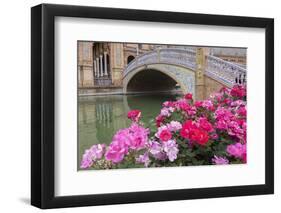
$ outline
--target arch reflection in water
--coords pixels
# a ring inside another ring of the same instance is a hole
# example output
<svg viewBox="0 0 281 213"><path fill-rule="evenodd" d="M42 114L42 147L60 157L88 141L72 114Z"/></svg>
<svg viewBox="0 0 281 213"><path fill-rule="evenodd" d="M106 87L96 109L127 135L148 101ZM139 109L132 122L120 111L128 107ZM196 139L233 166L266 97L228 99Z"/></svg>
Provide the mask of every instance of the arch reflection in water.
<svg viewBox="0 0 281 213"><path fill-rule="evenodd" d="M138 109L142 111L142 120L147 127L150 121L158 114L162 103L167 100L174 100L178 97L173 94L142 94L140 95L119 95L97 96L79 97L79 119L78 136L79 160L78 164L79 164L84 150L87 149L94 144L103 143L109 144L111 141L113 136L119 129L128 127L131 123L127 118L127 112L132 109Z"/></svg>

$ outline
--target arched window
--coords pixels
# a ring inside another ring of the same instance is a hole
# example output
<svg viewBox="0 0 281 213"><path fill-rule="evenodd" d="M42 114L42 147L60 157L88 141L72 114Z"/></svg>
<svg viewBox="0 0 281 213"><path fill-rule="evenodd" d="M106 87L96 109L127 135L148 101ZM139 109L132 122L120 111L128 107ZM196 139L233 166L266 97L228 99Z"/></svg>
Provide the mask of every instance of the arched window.
<svg viewBox="0 0 281 213"><path fill-rule="evenodd" d="M133 59L134 61L135 57L131 55L129 56L128 56L127 60L127 64L129 64Z"/></svg>

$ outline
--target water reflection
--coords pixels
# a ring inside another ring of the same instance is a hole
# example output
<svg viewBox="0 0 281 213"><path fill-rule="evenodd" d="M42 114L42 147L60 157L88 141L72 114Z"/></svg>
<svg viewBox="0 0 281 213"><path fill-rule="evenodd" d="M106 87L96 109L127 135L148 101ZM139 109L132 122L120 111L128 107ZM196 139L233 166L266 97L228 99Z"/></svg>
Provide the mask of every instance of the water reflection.
<svg viewBox="0 0 281 213"><path fill-rule="evenodd" d="M80 97L78 105L79 105L79 140L78 144L79 152L79 157L78 164L80 161L84 150L90 147L92 144L103 143L109 144L115 132L118 130L129 126L130 122L127 118L127 112L132 109L138 109L142 111L142 120L147 126L151 119L153 119L159 112L162 103L167 100L175 100L176 96L167 94L159 94L155 95L121 95L99 96Z"/></svg>

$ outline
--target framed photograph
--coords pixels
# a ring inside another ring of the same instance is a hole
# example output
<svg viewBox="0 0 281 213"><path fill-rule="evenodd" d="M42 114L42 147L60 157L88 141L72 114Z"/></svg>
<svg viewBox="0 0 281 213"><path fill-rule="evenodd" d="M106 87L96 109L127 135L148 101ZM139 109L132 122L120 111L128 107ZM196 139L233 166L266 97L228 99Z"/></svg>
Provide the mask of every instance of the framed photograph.
<svg viewBox="0 0 281 213"><path fill-rule="evenodd" d="M53 208L190 199L269 194L274 193L274 20L269 18L246 17L108 8L43 4L31 8L31 97L32 122L31 155L31 204L40 208Z"/></svg>

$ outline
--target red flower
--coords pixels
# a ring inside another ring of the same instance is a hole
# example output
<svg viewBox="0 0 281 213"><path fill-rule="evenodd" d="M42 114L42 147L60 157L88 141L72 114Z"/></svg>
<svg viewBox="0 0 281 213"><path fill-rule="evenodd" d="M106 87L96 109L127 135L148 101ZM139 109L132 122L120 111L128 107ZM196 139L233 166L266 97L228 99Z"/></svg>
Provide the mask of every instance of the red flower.
<svg viewBox="0 0 281 213"><path fill-rule="evenodd" d="M162 139L160 140L164 142L170 140L172 137L172 135L170 131L168 130L164 130L166 129L162 130L159 136L160 139Z"/></svg>
<svg viewBox="0 0 281 213"><path fill-rule="evenodd" d="M201 129L198 127L196 125L193 121L189 120L182 125L182 130L181 128L180 135L184 138L189 139L193 142L197 143L201 145L205 145L208 141L209 140L209 136L207 132L202 129Z"/></svg>
<svg viewBox="0 0 281 213"><path fill-rule="evenodd" d="M138 122L141 116L141 111L139 110L132 110L128 112L127 117L131 120L135 122Z"/></svg>
<svg viewBox="0 0 281 213"><path fill-rule="evenodd" d="M160 115L159 114L156 118L156 123L157 127L161 127L160 126L164 120L164 117Z"/></svg>
<svg viewBox="0 0 281 213"><path fill-rule="evenodd" d="M188 139L190 138L190 134L193 129L197 127L196 126L191 120L186 121L182 126L182 130L181 128L180 135L184 138Z"/></svg>
<svg viewBox="0 0 281 213"><path fill-rule="evenodd" d="M192 95L192 93L187 93L184 97L185 99L190 100L193 98Z"/></svg>
<svg viewBox="0 0 281 213"><path fill-rule="evenodd" d="M242 98L245 96L246 96L246 90L245 86L239 85L235 85L231 90L230 94L235 97Z"/></svg>
<svg viewBox="0 0 281 213"><path fill-rule="evenodd" d="M195 142L201 145L205 145L208 142L209 138L208 133L206 131L198 129L193 129L191 133L191 135L190 139Z"/></svg>
<svg viewBox="0 0 281 213"><path fill-rule="evenodd" d="M196 101L194 105L196 107L202 107L203 102L201 101Z"/></svg>

